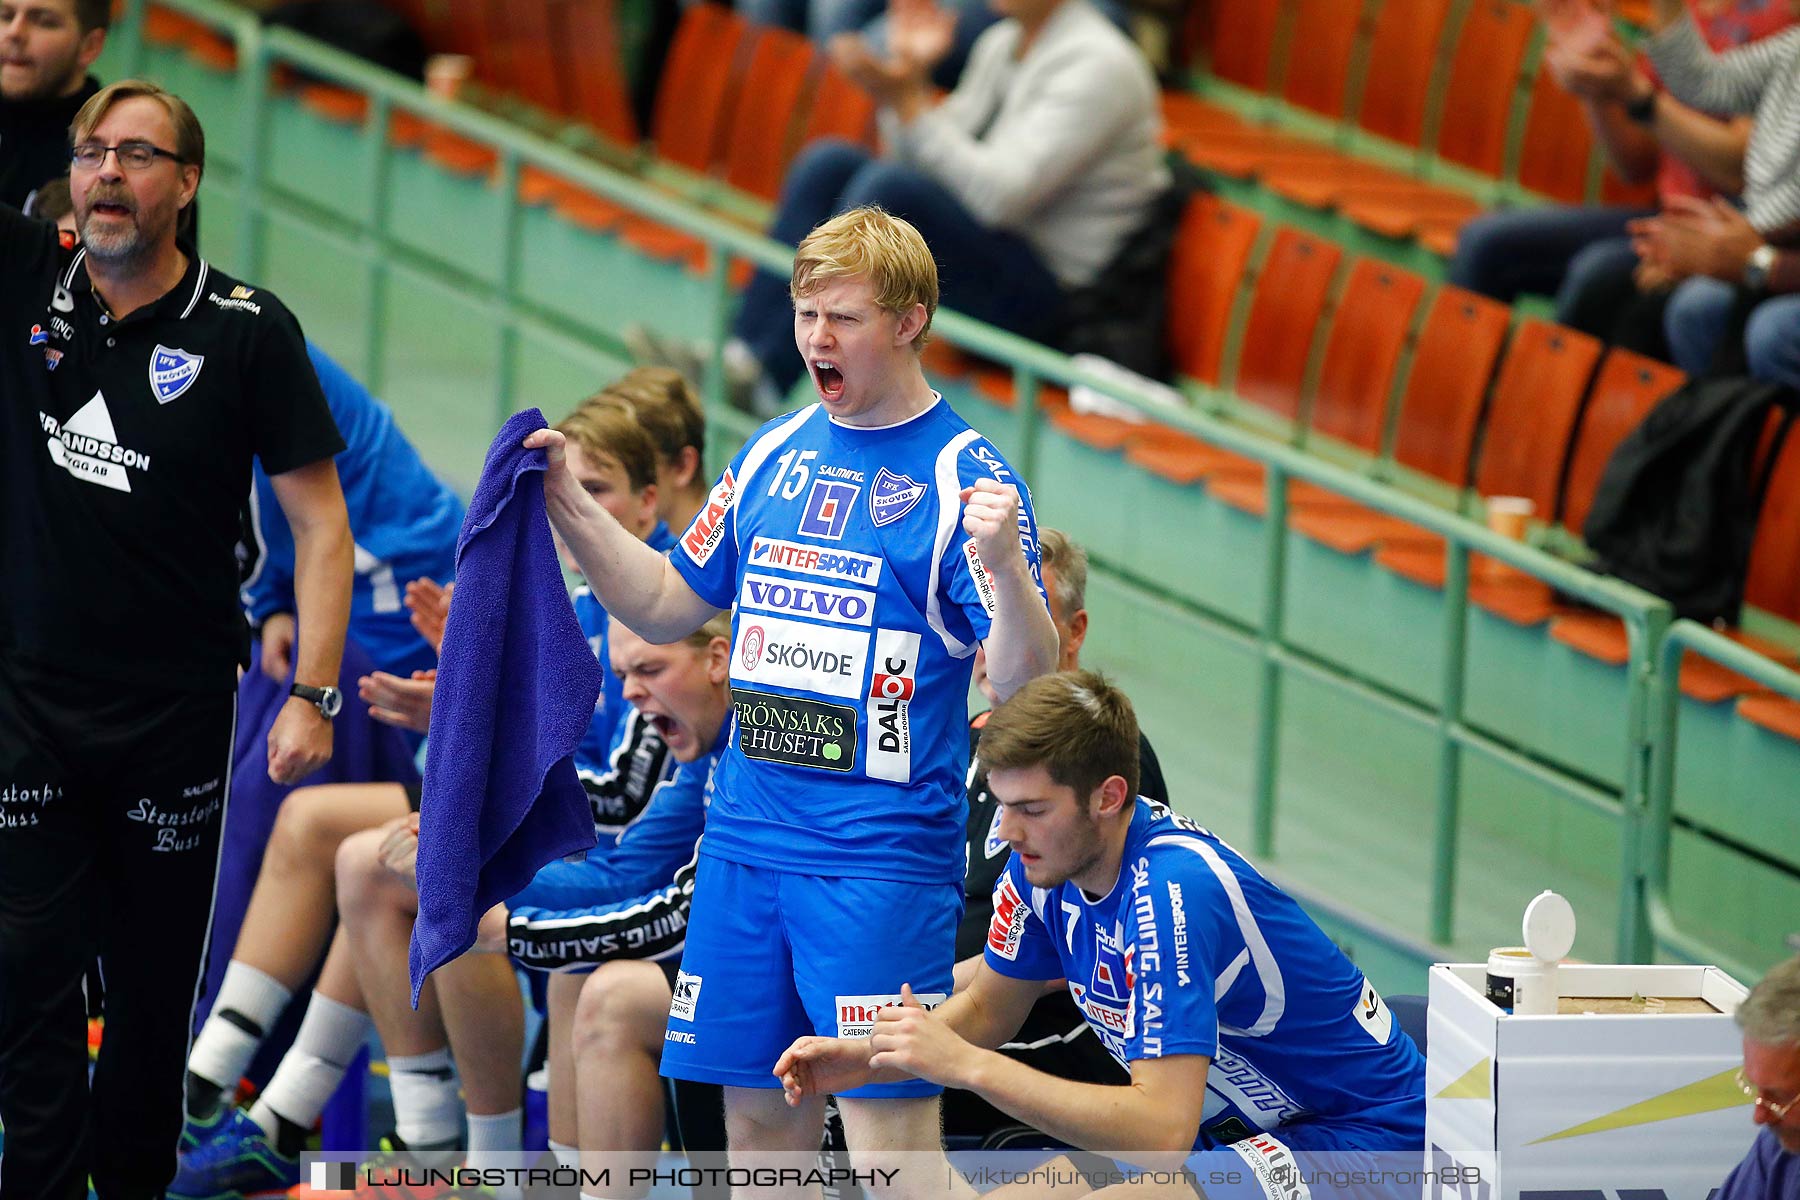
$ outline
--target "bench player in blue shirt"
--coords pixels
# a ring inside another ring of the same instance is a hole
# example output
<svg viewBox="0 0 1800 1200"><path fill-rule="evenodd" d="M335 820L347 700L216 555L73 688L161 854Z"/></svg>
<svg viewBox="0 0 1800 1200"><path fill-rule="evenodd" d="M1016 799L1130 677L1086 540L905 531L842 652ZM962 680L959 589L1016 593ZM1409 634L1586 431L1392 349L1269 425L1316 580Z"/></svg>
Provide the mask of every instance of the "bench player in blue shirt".
<svg viewBox="0 0 1800 1200"><path fill-rule="evenodd" d="M974 1091L1010 1115L1075 1146L1166 1170L1186 1160L1199 1179L1214 1179L1221 1160L1283 1195L1278 1167L1296 1168L1295 1152L1406 1152L1417 1162L1424 1136L1424 1060L1373 988L1298 905L1210 832L1137 795L1138 728L1129 700L1099 675L1083 671L1040 677L993 712L982 734L981 754L1003 813L999 830L1014 852L997 888L984 961L969 988L929 1013L913 1000L879 1014L867 1039L801 1039L777 1068L793 1100L869 1080L912 1076ZM1054 1078L990 1050L1010 1038L1048 981L1061 978L1105 1047L1132 1073L1129 1087ZM1107 1197L1193 1197L1186 1183L1169 1184L1166 1174L1104 1188Z"/></svg>
<svg viewBox="0 0 1800 1200"><path fill-rule="evenodd" d="M950 993L963 864L966 700L974 648L985 645L989 676L1002 697L1054 665L1057 639L1036 574L1036 528L1025 489L1002 457L928 386L917 358L937 302L937 267L916 229L878 210L859 209L825 222L798 247L792 282L796 338L819 402L768 423L734 459L667 560L627 536L569 482L554 432L537 431L524 444L549 451L545 489L551 520L610 612L652 643L679 640L716 612L735 605L731 662L734 732L719 768L696 880L692 920L662 1057L664 1075L725 1085L729 1142L736 1151L812 1150L818 1143L822 1100L788 1110L770 1069L795 1036L844 1031L840 1015L894 1002L908 980L927 993ZM910 1078L839 1097L853 1153L938 1146L938 1085Z"/></svg>

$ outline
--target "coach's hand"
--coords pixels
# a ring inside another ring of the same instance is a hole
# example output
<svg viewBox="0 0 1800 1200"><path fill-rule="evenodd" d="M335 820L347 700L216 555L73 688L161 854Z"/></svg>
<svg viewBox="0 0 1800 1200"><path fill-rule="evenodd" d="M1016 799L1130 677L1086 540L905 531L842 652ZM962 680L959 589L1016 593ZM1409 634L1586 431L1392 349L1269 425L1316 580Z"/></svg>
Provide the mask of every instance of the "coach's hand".
<svg viewBox="0 0 1800 1200"><path fill-rule="evenodd" d="M979 1051L923 1006L906 983L902 985L902 1005L883 1008L878 1013L869 1040L874 1052L868 1060L874 1069L892 1069L945 1086L962 1086Z"/></svg>
<svg viewBox="0 0 1800 1200"><path fill-rule="evenodd" d="M265 675L274 682L281 683L286 680L292 668L293 652L296 643L297 625L295 615L278 611L264 619L261 628L261 667Z"/></svg>
<svg viewBox="0 0 1800 1200"><path fill-rule="evenodd" d="M1025 565L1019 534L1019 495L1014 487L984 478L961 490L964 530L973 538L985 566L992 572L1016 567L1022 569Z"/></svg>
<svg viewBox="0 0 1800 1200"><path fill-rule="evenodd" d="M787 1104L797 1106L808 1098L840 1093L876 1081L869 1064L870 1044L867 1038L850 1039L809 1036L797 1039L779 1058L773 1072L781 1082Z"/></svg>
<svg viewBox="0 0 1800 1200"><path fill-rule="evenodd" d="M333 749L332 723L323 718L313 703L297 697L290 697L280 710L270 730L267 741L268 774L273 783L294 785L330 761Z"/></svg>

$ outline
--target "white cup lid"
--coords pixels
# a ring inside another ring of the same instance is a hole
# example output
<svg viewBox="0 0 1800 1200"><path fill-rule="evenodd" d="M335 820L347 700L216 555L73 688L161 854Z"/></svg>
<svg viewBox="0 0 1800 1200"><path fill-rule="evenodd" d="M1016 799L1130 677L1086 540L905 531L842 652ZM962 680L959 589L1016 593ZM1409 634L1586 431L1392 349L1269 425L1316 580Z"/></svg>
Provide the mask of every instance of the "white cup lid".
<svg viewBox="0 0 1800 1200"><path fill-rule="evenodd" d="M1554 963L1565 957L1573 946L1577 925L1574 912L1567 899L1556 892L1545 890L1526 907L1522 926L1525 945L1538 960Z"/></svg>

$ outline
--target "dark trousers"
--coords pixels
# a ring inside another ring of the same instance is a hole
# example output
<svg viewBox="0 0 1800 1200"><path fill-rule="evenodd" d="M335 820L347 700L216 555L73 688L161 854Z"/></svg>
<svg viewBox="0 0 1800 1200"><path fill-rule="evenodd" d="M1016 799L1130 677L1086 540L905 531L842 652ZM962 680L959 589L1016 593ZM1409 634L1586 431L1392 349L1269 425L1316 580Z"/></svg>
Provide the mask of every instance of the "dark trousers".
<svg viewBox="0 0 1800 1200"><path fill-rule="evenodd" d="M915 225L938 263L942 305L1026 337L1042 340L1053 334L1062 296L1058 281L1024 237L982 225L946 187L916 168L877 158L861 146L829 139L807 148L789 169L770 237L795 246L820 222L849 209L873 204ZM788 279L761 270L747 287L733 333L753 350L768 380L785 395L806 371L796 346Z"/></svg>
<svg viewBox="0 0 1800 1200"><path fill-rule="evenodd" d="M151 1200L174 1175L190 1024L206 941L228 785L235 705L234 693L146 692L0 659L0 1118L5 1140L0 1166L0 1200L84 1200L90 1175L100 1200ZM82 986L84 971L97 956L105 987L105 1035L89 1088Z"/></svg>

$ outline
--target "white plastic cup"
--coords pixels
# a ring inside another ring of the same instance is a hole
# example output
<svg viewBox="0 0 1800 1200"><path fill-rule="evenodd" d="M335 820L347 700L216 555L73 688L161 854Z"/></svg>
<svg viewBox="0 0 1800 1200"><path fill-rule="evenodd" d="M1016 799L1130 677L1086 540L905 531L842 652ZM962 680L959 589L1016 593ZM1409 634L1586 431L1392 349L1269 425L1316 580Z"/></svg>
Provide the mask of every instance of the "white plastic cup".
<svg viewBox="0 0 1800 1200"><path fill-rule="evenodd" d="M1528 497L1512 496L1495 496L1488 499L1486 505L1487 526L1495 533L1513 540L1522 540L1526 534L1528 523L1535 513L1535 502Z"/></svg>
<svg viewBox="0 0 1800 1200"><path fill-rule="evenodd" d="M1509 1015L1554 1015L1558 1010L1558 994L1555 963L1538 959L1525 946L1496 948L1490 951L1486 979L1487 999Z"/></svg>

